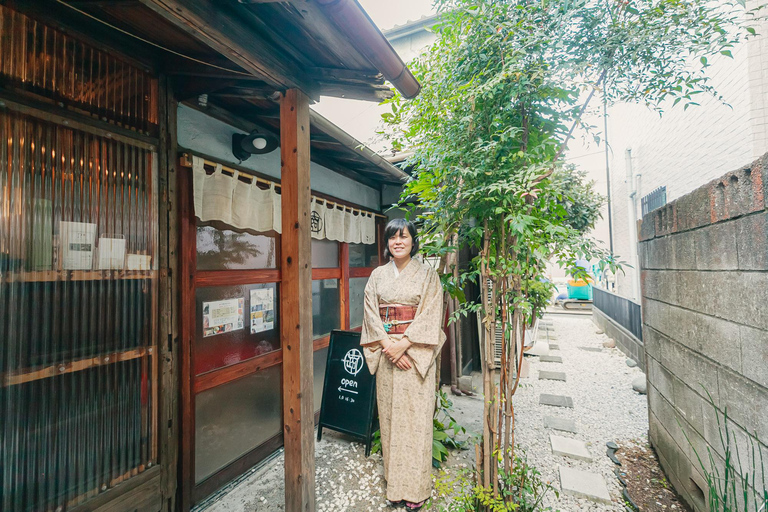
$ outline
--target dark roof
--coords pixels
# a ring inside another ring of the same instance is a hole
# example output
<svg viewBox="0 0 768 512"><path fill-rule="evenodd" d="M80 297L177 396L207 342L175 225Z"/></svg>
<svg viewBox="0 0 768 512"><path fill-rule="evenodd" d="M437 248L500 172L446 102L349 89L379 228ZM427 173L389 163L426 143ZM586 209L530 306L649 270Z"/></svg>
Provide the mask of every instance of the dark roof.
<svg viewBox="0 0 768 512"><path fill-rule="evenodd" d="M279 109L275 94L292 87L300 88L312 98L326 95L378 101L392 95L382 73L399 73L399 83L412 92L418 85L395 52L355 0L294 0L288 1L252 0L248 3L231 0L70 0L66 4L50 0L21 3L21 9L54 26L74 31L97 42L106 42L125 58L170 75L177 99L193 104L201 94L208 94L208 112L246 131L258 127L279 135ZM338 172L375 186L381 183L400 183L408 176L314 111L311 115L311 136L312 160ZM369 46L382 42L387 46L375 56ZM364 41L350 40L350 28L354 28ZM348 18L349 23L346 31L337 25ZM391 62L375 62L388 56Z"/></svg>
<svg viewBox="0 0 768 512"><path fill-rule="evenodd" d="M148 45L126 35L135 47L143 46L155 54L168 72L199 82L200 86L218 87L210 79L240 81L252 91L279 90L297 87L316 100L322 95L379 101L392 95L387 79L407 97L416 96L420 86L381 32L355 0L113 0L71 0L66 4L41 0L40 5L50 3L54 10L71 17L81 14L94 17L88 23L101 20L152 43ZM195 58L200 62L179 58L179 54Z"/></svg>

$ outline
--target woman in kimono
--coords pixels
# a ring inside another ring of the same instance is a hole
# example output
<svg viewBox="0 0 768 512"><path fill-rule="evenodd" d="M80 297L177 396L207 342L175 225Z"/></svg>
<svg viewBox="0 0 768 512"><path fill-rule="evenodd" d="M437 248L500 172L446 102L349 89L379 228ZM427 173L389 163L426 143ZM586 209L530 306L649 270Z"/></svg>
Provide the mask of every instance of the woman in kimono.
<svg viewBox="0 0 768 512"><path fill-rule="evenodd" d="M429 265L415 258L419 246L417 232L413 224L403 219L396 219L389 222L383 235L387 243L385 255L389 262L373 270L365 290L364 318L361 340L369 370L377 376L376 383L385 479L387 483L387 500L394 505L404 502L409 509L418 510L432 493L432 450L433 416L435 404L435 360L446 337L442 331L443 317L443 292L438 275Z"/></svg>

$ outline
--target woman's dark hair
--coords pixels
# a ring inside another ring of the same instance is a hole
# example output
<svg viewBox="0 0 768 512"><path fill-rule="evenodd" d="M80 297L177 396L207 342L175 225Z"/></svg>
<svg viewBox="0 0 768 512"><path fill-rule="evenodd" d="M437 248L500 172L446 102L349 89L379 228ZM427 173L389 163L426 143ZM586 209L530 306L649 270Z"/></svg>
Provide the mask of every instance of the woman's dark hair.
<svg viewBox="0 0 768 512"><path fill-rule="evenodd" d="M412 257L418 252L419 246L419 242L417 230L413 223L403 218L390 220L384 229L384 257L388 260L392 258L391 254L388 247L388 240L396 234L401 234L405 228L407 229L411 236L413 243L410 255Z"/></svg>

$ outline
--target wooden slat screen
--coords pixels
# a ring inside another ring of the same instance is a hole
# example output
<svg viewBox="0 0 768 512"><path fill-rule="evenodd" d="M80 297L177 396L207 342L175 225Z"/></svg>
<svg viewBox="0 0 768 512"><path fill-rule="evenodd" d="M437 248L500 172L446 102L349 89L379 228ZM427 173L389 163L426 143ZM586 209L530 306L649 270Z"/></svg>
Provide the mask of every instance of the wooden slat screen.
<svg viewBox="0 0 768 512"><path fill-rule="evenodd" d="M9 111L0 111L0 418L0 510L26 511L66 509L108 489L156 464L157 373L156 326L157 313L156 260L157 232L154 154L149 150ZM94 234L75 241L68 225ZM99 257L99 251L114 256L109 262ZM82 257L73 264L74 250Z"/></svg>
<svg viewBox="0 0 768 512"><path fill-rule="evenodd" d="M147 134L157 126L157 82L146 72L117 58L108 52L86 44L0 4L0 78L9 86L51 99L64 105L102 120Z"/></svg>

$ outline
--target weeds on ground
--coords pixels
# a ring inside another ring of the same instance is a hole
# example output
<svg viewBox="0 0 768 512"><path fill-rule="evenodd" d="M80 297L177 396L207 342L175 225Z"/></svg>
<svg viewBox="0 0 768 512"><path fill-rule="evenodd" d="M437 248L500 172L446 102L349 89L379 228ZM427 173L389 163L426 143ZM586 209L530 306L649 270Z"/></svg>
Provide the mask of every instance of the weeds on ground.
<svg viewBox="0 0 768 512"><path fill-rule="evenodd" d="M435 484L436 497L427 504L427 509L442 512L541 512L552 509L542 505L543 499L551 491L558 497L558 491L547 482L543 481L538 469L528 464L525 453L519 447L511 473L507 473L500 464L499 471L499 487L498 496L494 495L493 489L474 484L474 472L470 469L463 469L452 475L442 471ZM448 503L439 506L437 502Z"/></svg>
<svg viewBox="0 0 768 512"><path fill-rule="evenodd" d="M715 456L708 444L706 448L707 466L678 420L678 424L683 432L696 457L707 482L708 503L710 512L768 512L768 489L766 485L765 465L761 443L756 433L752 435L747 434L751 456L746 466L742 465L741 456L728 422L727 406L720 414L709 391L705 389L716 418L721 446L724 454L724 463L721 469L716 462ZM758 461L759 459L761 481L757 481ZM747 467L741 474L738 470ZM762 489L758 488L756 484L762 484Z"/></svg>
<svg viewBox="0 0 768 512"><path fill-rule="evenodd" d="M459 439L459 436L467 434L466 428L458 423L452 415L453 409L453 404L444 391L440 390L436 392L436 408L433 421L432 464L435 468L440 468L442 463L446 461L449 455L449 449L468 449L469 439ZM373 434L371 453L381 452L381 442L380 429Z"/></svg>

